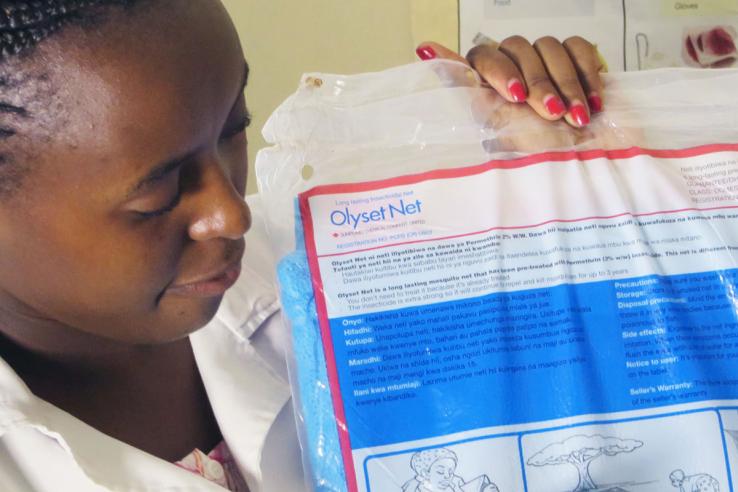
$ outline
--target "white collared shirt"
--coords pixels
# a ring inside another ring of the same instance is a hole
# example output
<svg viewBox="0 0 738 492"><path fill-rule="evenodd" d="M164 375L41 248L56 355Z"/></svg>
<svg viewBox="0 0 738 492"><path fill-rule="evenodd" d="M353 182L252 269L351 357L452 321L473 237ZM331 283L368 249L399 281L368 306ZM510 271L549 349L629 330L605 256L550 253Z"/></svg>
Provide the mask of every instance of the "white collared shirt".
<svg viewBox="0 0 738 492"><path fill-rule="evenodd" d="M242 274L236 285L227 293L215 318L205 327L191 336L193 350L210 402L224 438L252 492L300 491L305 489L292 409L284 353L286 336L280 320L273 281L273 269L259 202L255 197L248 197L255 223L246 238L247 245ZM82 492L117 491L219 491L223 489L192 473L101 433L60 409L36 397L6 363L0 359L0 491Z"/></svg>

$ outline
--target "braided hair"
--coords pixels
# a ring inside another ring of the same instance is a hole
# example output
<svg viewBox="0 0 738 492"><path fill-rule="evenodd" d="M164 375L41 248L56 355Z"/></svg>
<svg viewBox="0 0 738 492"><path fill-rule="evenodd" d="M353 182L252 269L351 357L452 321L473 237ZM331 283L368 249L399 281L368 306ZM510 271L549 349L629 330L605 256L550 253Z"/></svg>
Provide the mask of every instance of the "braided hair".
<svg viewBox="0 0 738 492"><path fill-rule="evenodd" d="M100 14L110 7L131 7L141 0L0 0L0 198L16 187L27 165L13 162L12 157L4 144L18 133L16 123L30 119L34 113L12 96L13 90L29 82L29 77L23 75L15 68L7 66L11 60L30 55L35 47L46 39L72 25L86 26L100 20Z"/></svg>
<svg viewBox="0 0 738 492"><path fill-rule="evenodd" d="M67 24L85 19L94 13L95 8L116 5L124 6L133 4L136 0L1 0L0 5L0 57L4 59L10 56L17 55L36 45L49 36L58 31Z"/></svg>

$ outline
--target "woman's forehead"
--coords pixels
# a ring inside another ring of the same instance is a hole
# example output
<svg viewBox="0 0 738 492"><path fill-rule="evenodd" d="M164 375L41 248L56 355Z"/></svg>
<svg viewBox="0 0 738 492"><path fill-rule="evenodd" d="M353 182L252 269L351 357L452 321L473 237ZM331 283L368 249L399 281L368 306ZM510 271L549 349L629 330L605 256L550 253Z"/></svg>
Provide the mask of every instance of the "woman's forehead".
<svg viewBox="0 0 738 492"><path fill-rule="evenodd" d="M171 2L157 3L158 7L129 14L120 11L115 15L121 22L107 22L102 30L87 31L81 28L71 29L57 40L56 46L49 45L50 58L59 60L63 72L62 77L74 71L89 72L96 75L110 87L146 92L146 87L151 84L169 85L174 88L192 89L203 82L213 82L224 76L223 70L243 59L237 35L225 9L212 7L220 3L204 0L188 0L188 2L176 2L177 10L169 11L165 6Z"/></svg>

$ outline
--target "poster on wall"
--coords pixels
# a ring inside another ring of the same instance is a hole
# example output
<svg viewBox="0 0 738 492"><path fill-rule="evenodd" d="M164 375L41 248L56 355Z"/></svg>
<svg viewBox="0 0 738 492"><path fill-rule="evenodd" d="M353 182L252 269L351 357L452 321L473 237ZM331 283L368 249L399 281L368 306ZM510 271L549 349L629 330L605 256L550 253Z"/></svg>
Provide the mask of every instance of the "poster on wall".
<svg viewBox="0 0 738 492"><path fill-rule="evenodd" d="M666 67L692 67L709 68L738 67L738 1L734 0L558 0L554 2L547 0L459 0L459 38L460 50L463 54L475 45L490 39L500 41L517 33L533 41L541 36L550 35L562 40L573 35L580 35L596 44L611 71L636 70Z"/></svg>

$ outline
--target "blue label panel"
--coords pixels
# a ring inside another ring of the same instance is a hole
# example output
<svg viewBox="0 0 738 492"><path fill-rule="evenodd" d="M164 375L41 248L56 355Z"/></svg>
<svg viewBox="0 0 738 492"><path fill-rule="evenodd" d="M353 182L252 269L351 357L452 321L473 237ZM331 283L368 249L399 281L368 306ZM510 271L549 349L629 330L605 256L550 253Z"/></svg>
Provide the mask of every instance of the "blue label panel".
<svg viewBox="0 0 738 492"><path fill-rule="evenodd" d="M542 421L591 413L608 413L705 400L738 398L738 322L734 292L738 269L667 277L654 276L487 295L475 298L330 320L340 386L352 448L358 449L438 436L485 427Z"/></svg>

